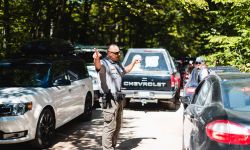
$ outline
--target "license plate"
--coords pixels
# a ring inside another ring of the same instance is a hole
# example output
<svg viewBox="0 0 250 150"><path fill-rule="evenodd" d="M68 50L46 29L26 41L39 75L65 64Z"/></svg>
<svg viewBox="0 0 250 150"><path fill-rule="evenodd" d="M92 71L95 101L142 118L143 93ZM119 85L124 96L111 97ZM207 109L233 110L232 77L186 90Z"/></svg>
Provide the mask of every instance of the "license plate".
<svg viewBox="0 0 250 150"><path fill-rule="evenodd" d="M150 93L148 92L140 92L138 93L139 97L150 97Z"/></svg>

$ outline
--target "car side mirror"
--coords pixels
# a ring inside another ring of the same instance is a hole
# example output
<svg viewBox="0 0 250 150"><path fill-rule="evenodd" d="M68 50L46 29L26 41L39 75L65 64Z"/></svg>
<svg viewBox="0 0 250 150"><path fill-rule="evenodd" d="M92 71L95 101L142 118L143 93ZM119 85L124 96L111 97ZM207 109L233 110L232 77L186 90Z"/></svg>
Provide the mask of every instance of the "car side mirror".
<svg viewBox="0 0 250 150"><path fill-rule="evenodd" d="M71 85L71 81L66 79L58 79L54 81L53 84L55 86L62 86Z"/></svg>
<svg viewBox="0 0 250 150"><path fill-rule="evenodd" d="M182 103L188 105L191 103L191 99L190 96L185 96L180 98Z"/></svg>

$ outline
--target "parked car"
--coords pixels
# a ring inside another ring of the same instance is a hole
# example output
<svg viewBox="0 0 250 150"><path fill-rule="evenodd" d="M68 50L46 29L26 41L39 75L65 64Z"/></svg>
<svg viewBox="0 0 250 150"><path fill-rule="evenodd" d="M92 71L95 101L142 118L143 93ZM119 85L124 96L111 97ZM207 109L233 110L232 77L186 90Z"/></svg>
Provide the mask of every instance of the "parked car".
<svg viewBox="0 0 250 150"><path fill-rule="evenodd" d="M187 82L183 89L183 91L181 96L189 96L191 100L193 95L195 91L195 90L199 83L198 82L198 72L196 68L191 72L191 73ZM208 69L210 73L213 72L218 73L235 72L240 72L240 70L234 67L230 66L217 66L215 67L208 67ZM184 109L187 107L187 104L183 103Z"/></svg>
<svg viewBox="0 0 250 150"><path fill-rule="evenodd" d="M187 150L221 150L238 149L245 150L250 149L250 121L249 117L250 113L250 73L219 73L215 74L211 74L204 80L199 84L195 91L195 93L190 104L190 97L183 97L184 101L188 103L188 107L184 110L183 117L183 149Z"/></svg>
<svg viewBox="0 0 250 150"><path fill-rule="evenodd" d="M174 64L172 58L169 53L166 49L158 48L130 48L127 52L122 63L125 67L126 66L131 63L133 59L137 57L137 58L141 60L141 63L135 65L132 71L124 76L122 80L122 85L121 87L122 91L125 95L126 105L133 102L139 102L143 105L149 103L166 103L171 105L165 105L171 109L175 109L176 105L179 101L180 87L180 75L177 71Z"/></svg>
<svg viewBox="0 0 250 150"><path fill-rule="evenodd" d="M198 69L196 68L194 68L189 76L188 80L187 81L187 82L183 88L182 95L180 96L185 97L187 96L190 97L191 100L193 95L195 91L195 90L199 83L198 80ZM184 109L187 107L187 104L185 103L183 103Z"/></svg>
<svg viewBox="0 0 250 150"><path fill-rule="evenodd" d="M178 60L175 60L175 66L176 66L178 71L180 72L181 78L181 88L183 88L187 82L189 78L189 76L194 67L195 58L191 57L185 57Z"/></svg>
<svg viewBox="0 0 250 150"><path fill-rule="evenodd" d="M38 56L10 59L0 61L0 138L0 144L4 144L19 143L29 141L36 146L40 148L48 148L51 144L56 129L61 126L78 117L84 121L91 119L93 103L93 87L87 71L86 65L84 61L75 57L53 57L42 54ZM50 52L54 51L52 48Z"/></svg>
<svg viewBox="0 0 250 150"><path fill-rule="evenodd" d="M95 67L93 61L94 48L97 48L100 53L101 53L102 57L105 57L107 53L107 47L105 46L87 46L79 44L75 44L74 47L75 47L74 54L84 60L85 60L87 67L88 72L92 80L93 87L94 93L94 102L96 106L99 106L100 88L100 84L98 79L98 75L95 69Z"/></svg>

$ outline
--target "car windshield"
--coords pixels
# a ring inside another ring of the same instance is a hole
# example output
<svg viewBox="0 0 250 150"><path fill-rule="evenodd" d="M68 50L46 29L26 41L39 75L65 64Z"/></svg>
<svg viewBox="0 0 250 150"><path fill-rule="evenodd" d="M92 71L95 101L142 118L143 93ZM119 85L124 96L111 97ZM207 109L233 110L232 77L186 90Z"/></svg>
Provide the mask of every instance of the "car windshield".
<svg viewBox="0 0 250 150"><path fill-rule="evenodd" d="M23 65L17 64L14 65L9 63L4 63L6 64L0 64L0 87L44 87L47 85L48 81L48 77L50 65L48 64L21 64Z"/></svg>
<svg viewBox="0 0 250 150"><path fill-rule="evenodd" d="M197 87L198 85L198 69L196 68L194 68L191 73L189 79L187 83L187 86L192 87Z"/></svg>
<svg viewBox="0 0 250 150"><path fill-rule="evenodd" d="M240 72L240 70L234 67L230 66L218 66L214 67L209 67L208 70L218 72L218 73L221 72Z"/></svg>
<svg viewBox="0 0 250 150"><path fill-rule="evenodd" d="M223 83L222 86L224 90L223 91L223 97L225 105L227 108L240 111L250 111L250 79L246 80L239 80L227 82Z"/></svg>
<svg viewBox="0 0 250 150"><path fill-rule="evenodd" d="M130 72L135 72L152 71L169 71L163 54L161 53L152 52L148 53L147 52L145 53L133 52L135 53L130 53L127 60L126 59L125 66L126 66L131 63L133 59L137 59L136 58L141 60L141 63L137 64L134 66L132 71Z"/></svg>

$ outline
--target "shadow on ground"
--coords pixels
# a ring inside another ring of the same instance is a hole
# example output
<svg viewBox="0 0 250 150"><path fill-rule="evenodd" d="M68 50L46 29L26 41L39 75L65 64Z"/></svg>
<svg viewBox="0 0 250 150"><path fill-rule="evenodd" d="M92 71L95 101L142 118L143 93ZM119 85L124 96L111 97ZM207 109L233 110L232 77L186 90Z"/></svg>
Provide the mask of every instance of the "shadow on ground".
<svg viewBox="0 0 250 150"><path fill-rule="evenodd" d="M132 110L137 111L143 111L147 112L151 111L149 112L157 111L155 112L160 111L164 111L175 112L179 110L181 103L177 103L176 108L173 110L170 109L168 105L171 105L167 103L164 104L160 103L148 103L144 105L143 105L140 103L134 102L136 103L130 103L128 107L127 105L124 109Z"/></svg>
<svg viewBox="0 0 250 150"><path fill-rule="evenodd" d="M95 107L93 111L92 121L83 122L78 119L75 119L61 127L56 130L56 135L52 142L54 144L47 150L64 150L68 149L87 150L102 150L101 146L103 125L102 111L99 107ZM129 133L122 133L119 135L127 137L125 139L121 137L119 140L121 142L117 148L119 150L129 150L137 147L140 142L144 139L156 139L153 137L146 137L134 138L132 137L134 129L136 126L131 125L129 124L139 118L133 117L125 117L123 123L123 128L130 131ZM171 111L164 109L166 108L159 104L147 104L143 106L139 103L135 103L124 109L126 110L141 111L148 112ZM19 149L32 150L36 150L35 148L30 146L28 142L24 143L3 145L0 145L0 150L15 150ZM174 112L178 110L180 106L178 106L176 110L173 110Z"/></svg>
<svg viewBox="0 0 250 150"><path fill-rule="evenodd" d="M117 150L130 150L139 146L138 144L143 140L146 139L151 139L156 140L156 138L147 137L144 137L140 138L133 138L125 141L119 144L119 147L118 145Z"/></svg>

